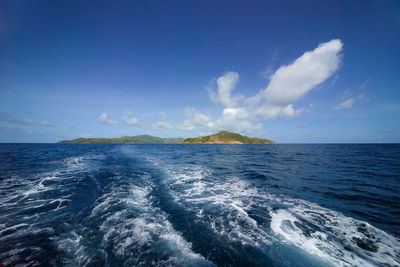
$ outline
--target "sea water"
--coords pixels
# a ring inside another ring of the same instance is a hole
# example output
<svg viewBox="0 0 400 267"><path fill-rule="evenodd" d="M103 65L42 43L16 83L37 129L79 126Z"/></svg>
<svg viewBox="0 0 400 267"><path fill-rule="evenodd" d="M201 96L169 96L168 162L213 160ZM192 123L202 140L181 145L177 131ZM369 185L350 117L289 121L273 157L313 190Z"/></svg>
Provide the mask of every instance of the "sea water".
<svg viewBox="0 0 400 267"><path fill-rule="evenodd" d="M349 144L271 145L194 145L32 144L0 144L0 266L226 266L400 266L400 145Z"/></svg>

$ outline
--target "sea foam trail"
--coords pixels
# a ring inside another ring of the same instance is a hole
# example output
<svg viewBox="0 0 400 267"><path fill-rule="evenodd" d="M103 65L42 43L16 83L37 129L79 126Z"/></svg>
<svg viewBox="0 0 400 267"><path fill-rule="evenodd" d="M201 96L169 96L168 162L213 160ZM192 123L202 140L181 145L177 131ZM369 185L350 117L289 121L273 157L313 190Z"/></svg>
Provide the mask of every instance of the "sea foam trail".
<svg viewBox="0 0 400 267"><path fill-rule="evenodd" d="M38 260L44 252L46 254L48 249L40 247L47 242L55 232L51 222L60 216L60 211L66 207L71 201L71 190L74 188L67 185L77 184L71 177L78 173L89 169L86 160L91 157L77 156L62 159L52 163L53 166L57 166L53 171L41 173L28 177L11 177L2 181L2 186L0 189L3 197L0 200L0 209L3 213L0 220L0 243L4 244L0 250L0 263L6 266L18 264L33 266L41 264ZM34 245L35 239L40 240L47 240L40 245Z"/></svg>
<svg viewBox="0 0 400 267"><path fill-rule="evenodd" d="M153 186L150 181L148 173L138 177L114 177L109 192L100 197L96 202L89 217L89 222L95 222L98 226L100 241L95 253L90 251L93 245L85 246L85 234L80 235L76 233L76 229L81 228L85 232L85 227L74 226L70 234L64 236L57 241L59 249L68 254L68 266L85 265L95 262L96 257L101 258L100 263L109 266L113 265L132 266L209 266L214 265L193 251L190 244L173 227L164 213L157 208L152 206L150 194ZM71 245L75 249L68 249Z"/></svg>
<svg viewBox="0 0 400 267"><path fill-rule="evenodd" d="M225 236L232 242L240 242L245 246L256 246L271 257L275 257L271 251L277 245L294 246L315 257L315 265L329 263L338 266L374 266L379 265L400 266L400 241L394 237L374 227L366 222L357 220L313 203L280 195L273 195L247 181L234 176L218 177L213 176L212 170L204 166L194 165L176 166L159 162L162 160L152 157L148 159L155 166L163 168L166 175L164 182L175 201L189 210L195 211L199 219L208 225L218 235ZM257 214L257 218L250 215Z"/></svg>
<svg viewBox="0 0 400 267"><path fill-rule="evenodd" d="M315 204L300 200L283 199L279 201L287 206L287 209L279 209L274 211L270 211L271 217L271 229L285 242L296 246L312 254L320 257L336 265L349 266L372 266L381 265L396 266L400 265L400 241L392 236L372 226L366 222L347 217L340 213L319 206Z"/></svg>

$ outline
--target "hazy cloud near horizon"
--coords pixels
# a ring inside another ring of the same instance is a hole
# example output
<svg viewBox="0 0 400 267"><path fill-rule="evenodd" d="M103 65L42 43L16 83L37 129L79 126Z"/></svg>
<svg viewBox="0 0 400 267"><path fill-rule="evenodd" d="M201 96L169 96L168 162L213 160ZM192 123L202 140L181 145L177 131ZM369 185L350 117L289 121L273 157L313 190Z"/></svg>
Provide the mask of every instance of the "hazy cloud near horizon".
<svg viewBox="0 0 400 267"><path fill-rule="evenodd" d="M13 117L9 115L10 114L4 112L0 112L0 121L3 122L14 124L30 125L43 126L47 127L51 127L55 126L51 124L45 120L36 120L28 118L21 118L23 119Z"/></svg>

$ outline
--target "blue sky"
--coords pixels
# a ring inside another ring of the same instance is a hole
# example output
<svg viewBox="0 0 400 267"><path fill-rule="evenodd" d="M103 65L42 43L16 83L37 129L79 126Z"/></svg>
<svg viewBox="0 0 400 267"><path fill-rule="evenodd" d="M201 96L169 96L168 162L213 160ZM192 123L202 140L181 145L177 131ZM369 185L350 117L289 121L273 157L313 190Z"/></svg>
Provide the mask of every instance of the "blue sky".
<svg viewBox="0 0 400 267"><path fill-rule="evenodd" d="M52 142L80 137L115 137L145 133L163 137L189 137L229 130L252 136L266 137L282 143L345 142L400 142L400 1L245 1L42 1L2 0L0 4L0 142Z"/></svg>

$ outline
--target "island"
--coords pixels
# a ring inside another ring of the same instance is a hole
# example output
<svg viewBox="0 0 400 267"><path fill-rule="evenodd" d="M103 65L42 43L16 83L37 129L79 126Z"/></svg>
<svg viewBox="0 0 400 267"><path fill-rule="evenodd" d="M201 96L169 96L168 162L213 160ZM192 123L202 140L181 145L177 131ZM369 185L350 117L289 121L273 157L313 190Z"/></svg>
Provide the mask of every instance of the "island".
<svg viewBox="0 0 400 267"><path fill-rule="evenodd" d="M225 131L221 131L218 133L213 135L203 136L195 138L188 138L183 141L184 144L274 144L275 142L268 139L249 137L241 135L236 133Z"/></svg>
<svg viewBox="0 0 400 267"><path fill-rule="evenodd" d="M225 131L220 131L219 133L211 135L206 136L202 136L195 138L165 138L157 137L149 135L125 136L117 138L78 138L71 140L64 140L57 142L64 144L274 144L275 142L268 139L248 137L236 133Z"/></svg>

